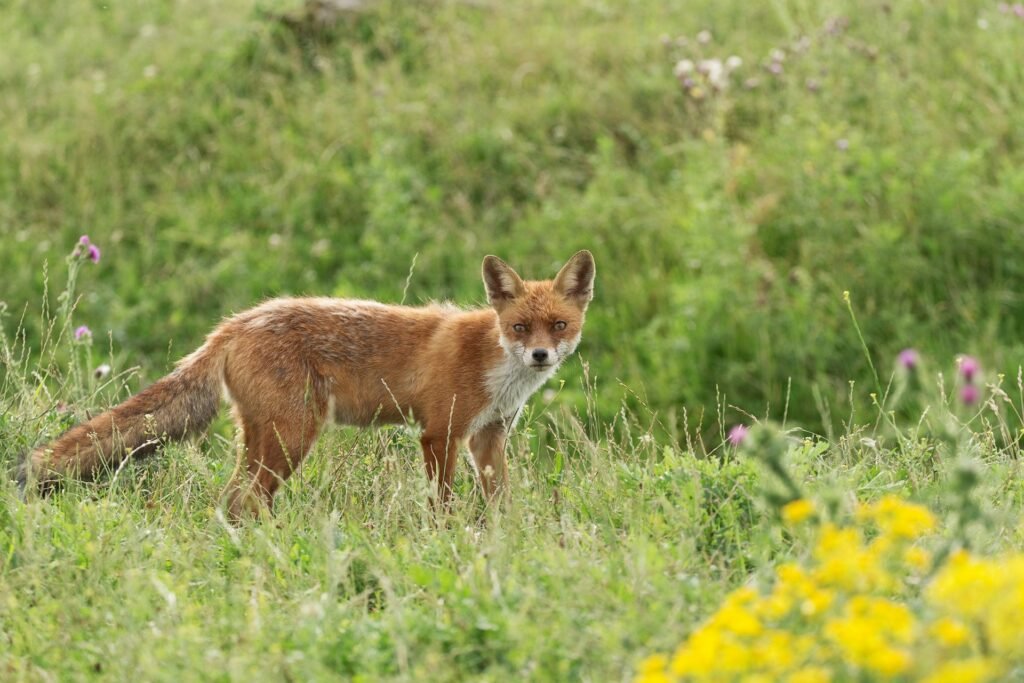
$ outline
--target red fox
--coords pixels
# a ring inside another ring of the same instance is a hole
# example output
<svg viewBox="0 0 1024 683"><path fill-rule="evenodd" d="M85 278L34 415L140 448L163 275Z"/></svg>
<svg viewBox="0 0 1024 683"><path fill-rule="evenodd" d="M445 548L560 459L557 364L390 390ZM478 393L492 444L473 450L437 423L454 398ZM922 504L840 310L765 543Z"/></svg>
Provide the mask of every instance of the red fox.
<svg viewBox="0 0 1024 683"><path fill-rule="evenodd" d="M275 492L299 465L328 421L360 426L406 422L410 417L422 427L420 440L427 473L441 507L449 501L459 446L467 440L485 496L494 500L507 486L505 439L523 404L577 347L595 279L595 262L589 250L576 253L551 281L525 281L501 259L487 255L481 269L490 308L463 310L450 305L400 306L367 301L325 298L283 298L270 300L221 322L201 347L180 361L174 371L133 397L31 452L18 475L23 487L29 478L45 490L65 475L89 477L133 455L150 452L165 440L179 440L204 430L217 413L221 394L232 404L234 418L243 436L245 463L228 486L227 509L232 518L271 509Z"/></svg>

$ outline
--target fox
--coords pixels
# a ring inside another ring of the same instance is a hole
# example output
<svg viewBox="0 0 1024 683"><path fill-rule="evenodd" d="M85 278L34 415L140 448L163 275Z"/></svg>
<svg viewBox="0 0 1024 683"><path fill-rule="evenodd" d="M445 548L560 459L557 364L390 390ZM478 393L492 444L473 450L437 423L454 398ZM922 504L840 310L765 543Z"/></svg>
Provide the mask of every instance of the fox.
<svg viewBox="0 0 1024 683"><path fill-rule="evenodd" d="M275 493L299 466L328 422L364 427L415 422L420 428L420 444L434 508L449 505L459 450L466 443L486 502L499 500L509 487L505 443L525 403L579 346L587 309L593 297L596 269L592 252L583 249L571 257L551 280L524 281L512 267L494 255L484 257L481 270L488 306L464 310L448 303L408 306L353 299L321 297L273 298L220 322L199 348L179 361L172 372L122 403L66 431L50 443L31 450L17 473L18 484L46 492L68 476L88 479L119 466L126 458L148 454L164 443L194 437L208 428L226 398L239 434L239 461L223 497L228 516L234 521L272 511Z"/></svg>

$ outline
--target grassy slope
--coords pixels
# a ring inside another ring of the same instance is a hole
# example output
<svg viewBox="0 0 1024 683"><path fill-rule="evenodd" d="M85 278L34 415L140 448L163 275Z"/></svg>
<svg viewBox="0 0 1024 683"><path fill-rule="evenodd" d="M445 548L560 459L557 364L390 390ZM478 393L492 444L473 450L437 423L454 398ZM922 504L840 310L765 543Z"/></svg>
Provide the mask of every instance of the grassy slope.
<svg viewBox="0 0 1024 683"><path fill-rule="evenodd" d="M929 444L872 450L852 426L848 380L856 380L854 424L866 420L870 374L840 295L849 289L884 382L892 352L913 343L948 374L953 352L971 351L1012 376L1021 351L1024 232L1020 226L1022 72L1016 52L1024 25L986 3L656 3L538 3L379 5L320 42L297 41L249 3L6 3L0 23L0 262L8 339L21 323L28 337L3 364L0 464L7 467L20 447L139 384L134 378L102 388L68 370L71 359L86 371L108 357L118 373L138 364L149 380L198 341L213 320L269 294L308 292L400 299L413 254L419 254L407 298L479 301L478 260L486 252L500 253L528 274L545 274L577 247L592 247L599 261L598 297L582 351L598 379L596 393L584 394L577 364L565 369L566 388L552 406L535 399L535 417L513 443L515 494L507 514L480 527L469 476L459 478L461 506L449 528L435 529L427 513L415 444L401 432L359 436L332 432L285 494L276 521L229 531L213 506L232 463L225 425L200 447L174 447L150 463L124 469L112 490L82 486L50 501L21 505L4 486L0 538L0 668L6 678L146 678L315 679L365 672L368 677L619 680L648 647L666 649L733 584L789 549L753 502L761 477L752 465L701 459L665 437L688 416L714 448L718 401L778 416L791 377L790 417L817 431L839 430L832 445L808 447L801 468L812 489L905 487L940 502ZM82 232L105 248L100 266L83 268L73 325L88 324L98 336L93 346L42 345L43 262L49 262L49 299L65 285L61 259ZM670 72L705 26L715 33L709 56L740 55L760 85L699 106L685 99ZM980 543L1020 547L1015 459L981 437L979 454L993 463L990 499L1006 516ZM803 33L817 37L803 57L791 54L778 81L759 66L773 47L789 47ZM650 418L616 418L622 397L634 408L647 403L668 427L644 438ZM829 17L852 20L838 37L819 33ZM594 407L579 423L562 409L588 400ZM662 33L688 35L689 47L662 46ZM72 402L73 416L42 413L57 400Z"/></svg>
<svg viewBox="0 0 1024 683"><path fill-rule="evenodd" d="M214 320L270 294L311 292L399 299L414 255L419 254L407 299L481 300L478 261L496 251L534 277L547 275L576 247L592 247L600 263L599 295L584 351L595 366L606 416L618 409L622 380L662 413L713 413L717 394L754 413L782 403L791 378L790 414L816 430L824 426L813 393L823 393L836 415L849 412L846 382L870 377L839 294L850 289L879 363L907 344L946 358L966 350L1012 373L1022 333L1020 196L1024 183L1020 128L1013 125L1024 75L1013 56L1021 22L982 3L778 3L753 9L744 3L500 3L379 4L323 40L296 39L247 2L71 4L18 3L5 12L0 84L0 227L6 303L16 317L27 307L29 340L38 346L37 309L46 261L53 271L79 234L88 232L105 250L104 266L91 275L75 320L112 337L119 366L142 365L148 379L196 344ZM762 81L697 106L684 97L670 72L677 58L734 54L745 60L736 78ZM763 67L772 48L790 50L782 78L772 78ZM663 47L661 34L689 36L687 47ZM693 37L703 26L713 29L713 43L701 49ZM851 19L835 36L823 30L836 15ZM812 38L803 54L792 50L801 34Z"/></svg>

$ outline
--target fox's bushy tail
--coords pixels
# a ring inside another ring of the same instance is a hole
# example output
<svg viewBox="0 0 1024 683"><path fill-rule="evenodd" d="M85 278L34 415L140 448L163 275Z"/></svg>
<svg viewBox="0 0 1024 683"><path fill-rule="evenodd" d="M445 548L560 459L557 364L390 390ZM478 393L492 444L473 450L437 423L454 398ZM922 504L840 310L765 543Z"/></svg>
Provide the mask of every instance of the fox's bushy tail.
<svg viewBox="0 0 1024 683"><path fill-rule="evenodd" d="M72 428L51 442L33 450L19 468L17 478L22 489L31 481L42 490L50 489L59 478L69 476L88 479L105 470L114 468L126 458L150 452L166 441L179 440L204 430L214 418L219 408L224 360L224 341L221 335L214 334L196 351L182 360L174 371L124 402L97 416Z"/></svg>

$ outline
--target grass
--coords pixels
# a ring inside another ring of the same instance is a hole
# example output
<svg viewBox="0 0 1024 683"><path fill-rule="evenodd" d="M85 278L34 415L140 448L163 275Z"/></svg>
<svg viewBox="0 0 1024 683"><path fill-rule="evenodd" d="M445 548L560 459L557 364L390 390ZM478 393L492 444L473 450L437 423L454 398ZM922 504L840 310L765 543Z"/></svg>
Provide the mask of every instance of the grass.
<svg viewBox="0 0 1024 683"><path fill-rule="evenodd" d="M0 679L415 680L628 680L645 653L670 650L731 588L802 549L778 529L763 493L771 475L721 443L732 424L770 417L798 431L790 462L807 493L824 497L900 490L949 513L950 464L961 454L981 462L989 524L971 531L980 550L1020 549L1019 399L1014 383L1024 345L1024 246L1019 199L1024 194L1023 69L1017 56L1024 22L990 2L560 3L376 2L323 31L289 28L279 15L302 16L295 2L105 3L7 1L0 9L0 266L1 270L0 467L10 467L24 449L155 379L198 343L216 320L270 295L311 293L396 300L482 302L479 260L496 252L526 276L546 277L578 247L596 253L598 286L578 359L562 370L553 395L538 395L510 448L514 489L508 508L480 523L479 496L463 466L452 520L438 526L428 512L415 440L403 431L329 432L281 497L276 518L236 529L224 525L215 506L234 461L231 429L223 416L201 443L173 447L104 481L22 504L10 484L0 485ZM677 61L734 55L744 61L723 93L684 87L672 73ZM955 357L962 352L982 359L986 389L980 405L958 405ZM99 264L83 263L70 283L64 257L83 233L104 250ZM898 350L917 347L925 363L912 381L893 369ZM73 344L69 333L84 324L93 340ZM778 76L768 71L776 48L786 53Z"/></svg>

